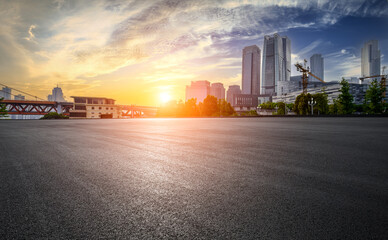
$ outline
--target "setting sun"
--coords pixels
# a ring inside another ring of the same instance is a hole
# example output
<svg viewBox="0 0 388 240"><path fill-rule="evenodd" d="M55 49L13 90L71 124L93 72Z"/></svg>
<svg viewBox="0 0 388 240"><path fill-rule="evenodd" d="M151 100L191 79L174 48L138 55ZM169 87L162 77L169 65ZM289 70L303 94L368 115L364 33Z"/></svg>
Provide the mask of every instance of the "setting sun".
<svg viewBox="0 0 388 240"><path fill-rule="evenodd" d="M169 93L163 92L165 93L161 93L160 95L160 99L162 103L166 103L171 100L171 97Z"/></svg>

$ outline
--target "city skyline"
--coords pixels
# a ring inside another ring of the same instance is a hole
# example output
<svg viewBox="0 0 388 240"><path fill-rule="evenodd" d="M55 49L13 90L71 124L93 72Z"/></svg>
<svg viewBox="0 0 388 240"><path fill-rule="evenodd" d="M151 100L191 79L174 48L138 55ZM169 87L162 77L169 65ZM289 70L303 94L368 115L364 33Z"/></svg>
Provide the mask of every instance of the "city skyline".
<svg viewBox="0 0 388 240"><path fill-rule="evenodd" d="M150 105L160 105L159 93L171 94L172 99L184 99L186 85L193 81L204 79L213 82L222 82L226 89L229 85L241 84L241 49L246 46L255 45L262 49L264 36L278 32L280 36L287 36L291 41L291 76L297 75L293 64L304 59L308 59L314 53L321 53L325 60L325 80L329 81L338 80L342 77L361 76L361 49L365 42L374 39L378 40L381 53L381 66L388 65L385 57L388 53L388 39L386 31L388 13L386 1L355 1L344 3L332 1L280 1L266 2L246 1L242 2L232 1L213 2L201 1L180 1L175 4L170 1L147 2L105 1L96 1L93 5L76 1L41 1L32 3L28 1L0 1L0 20L4 23L0 28L0 53L0 82L44 98L58 82L66 96L81 95L107 96L117 99L118 103L128 103Z"/></svg>

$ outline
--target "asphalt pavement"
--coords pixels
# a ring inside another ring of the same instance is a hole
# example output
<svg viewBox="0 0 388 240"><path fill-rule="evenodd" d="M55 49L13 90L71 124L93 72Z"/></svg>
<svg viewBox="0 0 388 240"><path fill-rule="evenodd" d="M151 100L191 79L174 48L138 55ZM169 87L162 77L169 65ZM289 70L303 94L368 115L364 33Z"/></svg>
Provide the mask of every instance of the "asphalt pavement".
<svg viewBox="0 0 388 240"><path fill-rule="evenodd" d="M203 119L62 120L0 120L0 239L359 239L388 239L388 118L249 118Z"/></svg>

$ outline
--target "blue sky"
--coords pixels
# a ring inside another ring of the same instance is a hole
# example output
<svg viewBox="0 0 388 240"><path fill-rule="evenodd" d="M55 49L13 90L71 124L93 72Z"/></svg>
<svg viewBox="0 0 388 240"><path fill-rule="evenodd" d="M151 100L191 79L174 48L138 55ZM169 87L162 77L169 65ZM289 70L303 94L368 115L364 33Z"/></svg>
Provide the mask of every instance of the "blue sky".
<svg viewBox="0 0 388 240"><path fill-rule="evenodd" d="M114 97L119 103L132 104L157 105L160 93L169 94L175 99L184 99L185 86L195 80L208 80L212 82L223 82L226 88L233 84L241 84L241 56L243 47L255 44L262 49L264 35L278 33L288 36L291 40L292 54L292 65L316 53L321 53L325 59L325 80L338 81L341 77L360 76L360 53L363 42L377 38L382 55L382 66L388 65L388 0L365 0L343 1L319 0L315 1L301 0L294 1L286 0L271 1L265 0L104 0L87 1L67 0L0 0L0 75L0 82L42 97L46 97L57 83L62 87L66 96L79 95ZM292 66L292 75L298 74Z"/></svg>

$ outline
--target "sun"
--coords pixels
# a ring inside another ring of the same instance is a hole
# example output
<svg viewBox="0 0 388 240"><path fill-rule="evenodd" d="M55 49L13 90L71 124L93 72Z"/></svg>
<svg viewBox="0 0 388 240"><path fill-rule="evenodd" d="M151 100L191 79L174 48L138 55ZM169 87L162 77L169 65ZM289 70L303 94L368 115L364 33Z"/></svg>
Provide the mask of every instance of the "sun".
<svg viewBox="0 0 388 240"><path fill-rule="evenodd" d="M162 103L166 103L170 101L171 99L171 97L169 93L164 92L160 94L160 99Z"/></svg>

